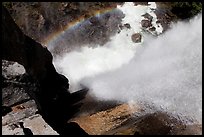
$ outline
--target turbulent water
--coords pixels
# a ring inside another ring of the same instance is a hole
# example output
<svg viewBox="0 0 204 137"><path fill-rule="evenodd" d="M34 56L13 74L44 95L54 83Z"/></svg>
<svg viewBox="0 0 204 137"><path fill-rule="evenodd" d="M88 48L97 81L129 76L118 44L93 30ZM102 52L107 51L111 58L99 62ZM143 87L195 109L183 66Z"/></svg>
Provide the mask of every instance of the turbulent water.
<svg viewBox="0 0 204 137"><path fill-rule="evenodd" d="M156 16L153 11L155 7L153 3L149 6L143 6L139 5L135 7L133 3L127 3L122 6L118 6L117 10L118 9L124 13L125 17L122 21L123 24L129 23L132 29L124 29L120 32L110 38L110 40L105 45L101 46L98 45L90 46L91 44L84 45L80 50L76 50L60 56L54 59L54 63L58 71L63 73L69 78L70 82L70 90L73 91L79 90L81 88L79 83L83 78L91 76L95 76L97 74L106 72L120 67L124 64L129 62L133 57L136 51L136 48L142 44L140 43L134 43L131 39L131 35L137 32L142 32L141 24L141 20L145 18L140 15L147 13L153 16L153 24L156 20ZM71 37L75 39L72 35L67 35L63 35L55 41L54 41L50 47L51 52L55 52L53 48L53 43L60 43L57 41L61 41L61 43L64 43L64 39ZM155 33L159 34L162 32L162 28L160 24L154 24L156 29ZM84 35L88 35L84 31L83 27L78 27L78 31ZM86 26L87 21L81 23L81 26ZM68 46L62 45L66 48L70 48L70 40ZM112 22L117 22L115 18L112 18ZM110 22L109 28L113 27ZM85 39L79 35L79 38ZM87 28L92 30L92 27ZM72 31L68 33L70 34ZM76 42L78 41L80 40L76 40Z"/></svg>
<svg viewBox="0 0 204 137"><path fill-rule="evenodd" d="M130 23L132 30L125 29L111 38L111 40L102 47L99 46L94 48L84 47L79 51L74 51L66 54L59 58L56 58L54 63L58 70L69 78L72 90L78 89L81 84L89 88L90 90L90 94L100 100L118 100L126 102L133 102L152 105L155 109L165 111L177 115L190 118L199 123L202 123L202 13L188 22L178 22L177 24L173 24L167 32L155 38L143 33L142 43L136 44L132 42L130 37L133 33L142 31L140 27L138 27L142 18L141 15L147 12L151 13L150 7L155 5L153 4L150 6L137 6L137 10L131 3L127 3L121 7L117 7L126 15L122 23ZM157 27L156 30L158 34L162 32L161 27ZM139 13L133 15L131 7L136 9L134 13ZM155 23L155 18L153 14L154 19L153 20Z"/></svg>
<svg viewBox="0 0 204 137"><path fill-rule="evenodd" d="M162 35L156 39L148 40L143 44L144 48L141 48L139 52L137 52L133 59L126 65L117 70L95 76L91 78L87 78L82 81L86 86L90 88L95 96L100 99L110 100L113 99L125 101L131 101L131 100L144 103L152 104L158 108L164 109L172 113L184 115L189 116L194 119L194 118L200 122L202 121L202 17L198 16L189 23L179 23L173 26L173 28L163 35Z"/></svg>

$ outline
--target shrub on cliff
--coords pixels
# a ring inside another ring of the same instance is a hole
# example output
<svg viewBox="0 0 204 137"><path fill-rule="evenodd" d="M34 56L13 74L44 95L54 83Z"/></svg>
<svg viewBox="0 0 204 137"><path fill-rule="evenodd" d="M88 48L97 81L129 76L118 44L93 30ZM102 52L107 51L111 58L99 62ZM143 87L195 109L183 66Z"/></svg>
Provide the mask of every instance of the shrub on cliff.
<svg viewBox="0 0 204 137"><path fill-rule="evenodd" d="M182 19L187 19L192 17L199 13L202 9L202 3L200 2L173 2L172 5L172 13L176 14L177 16L178 17Z"/></svg>

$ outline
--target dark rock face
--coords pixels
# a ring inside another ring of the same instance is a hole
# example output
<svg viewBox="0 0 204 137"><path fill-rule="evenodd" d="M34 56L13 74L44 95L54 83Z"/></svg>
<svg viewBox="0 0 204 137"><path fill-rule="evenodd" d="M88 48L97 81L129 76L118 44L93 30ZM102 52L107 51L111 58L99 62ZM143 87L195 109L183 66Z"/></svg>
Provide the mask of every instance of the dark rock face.
<svg viewBox="0 0 204 137"><path fill-rule="evenodd" d="M3 34L2 39L3 41L2 46L2 50L5 52L2 52L2 58L8 60L17 62L25 67L26 72L30 74L35 78L41 81L45 78L48 73L49 73L47 68L54 73L56 73L56 72L53 65L52 64L52 56L46 48L41 46L41 45L22 33L22 32L15 23L12 19L8 12L7 12L5 8L2 8L2 32ZM10 50L14 51L16 52L10 52L12 51Z"/></svg>
<svg viewBox="0 0 204 137"><path fill-rule="evenodd" d="M96 10L99 10L108 8L112 8L116 7L116 5L122 3L120 2L87 2L34 2L5 2L4 5L8 5L6 7L9 11L12 16L15 20L18 25L23 31L26 34L34 39L39 42L44 42L44 41L50 34L54 33L59 30L63 29L66 25L72 22L81 17L85 17L86 19L92 16Z"/></svg>
<svg viewBox="0 0 204 137"><path fill-rule="evenodd" d="M34 90L28 93L29 89L25 90L35 101L37 105L39 112L47 123L55 130L60 134L69 134L69 131L67 129L67 122L70 117L77 111L80 105L75 103L82 99L83 99L87 92L87 89L81 90L80 92L76 92L74 95L70 94L68 90L69 86L68 79L64 76L57 73L52 63L52 56L50 52L44 47L29 37L23 34L23 33L18 27L13 20L6 9L2 5L2 35L3 33L2 40L3 40L2 47L2 59L10 61L14 61L24 66L26 73L21 80L30 82L30 85L26 84L25 89L31 85L34 85ZM4 80L6 79L2 77ZM74 103L77 105L73 105Z"/></svg>
<svg viewBox="0 0 204 137"><path fill-rule="evenodd" d="M142 37L140 33L136 33L132 35L131 38L134 43L142 42L141 41L141 39Z"/></svg>

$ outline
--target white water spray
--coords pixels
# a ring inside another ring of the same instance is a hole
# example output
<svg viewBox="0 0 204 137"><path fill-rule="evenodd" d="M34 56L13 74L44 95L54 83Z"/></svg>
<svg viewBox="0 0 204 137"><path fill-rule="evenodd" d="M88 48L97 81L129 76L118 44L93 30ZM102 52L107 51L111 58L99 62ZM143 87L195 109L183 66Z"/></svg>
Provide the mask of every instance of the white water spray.
<svg viewBox="0 0 204 137"><path fill-rule="evenodd" d="M140 5L136 6L132 3L128 2L121 6L117 7L125 14L125 18L123 20L123 24L128 23L131 25L131 29L124 29L118 34L112 37L110 41L106 43L103 47L95 45L93 49L89 45L84 45L80 51L74 51L54 59L54 64L59 72L60 72L68 77L70 81L70 90L73 91L79 90L81 88L79 82L82 79L86 77L94 76L97 74L106 72L120 67L124 64L128 63L133 57L136 51L137 46L141 45L141 43L136 43L132 42L131 37L132 34L142 32L141 20L145 18L141 16L145 14L145 13L149 13L153 16L153 20L156 20L156 16L153 12L154 8L157 8L151 2L149 6L142 6ZM158 34L163 31L159 28L156 26L161 24L157 24L155 27Z"/></svg>
<svg viewBox="0 0 204 137"><path fill-rule="evenodd" d="M200 15L188 23L181 22L174 25L171 30L157 38L149 41L147 39L140 51L136 52L134 58L126 65L116 70L99 75L92 78L86 78L81 82L91 89L91 94L101 100L111 100L134 101L140 104L141 103L151 104L159 110L166 111L170 113L187 117L197 121L197 122L202 123L202 15Z"/></svg>
<svg viewBox="0 0 204 137"><path fill-rule="evenodd" d="M133 10L129 7L133 7L129 2L120 9L125 13L124 23L130 23L132 30L125 29L110 39L112 40L102 47L89 48L87 47L82 48L81 51L74 51L65 55L61 58L57 58L54 63L58 70L68 77L71 85L71 89L77 89L80 83L90 88L90 94L100 100L117 100L129 102L129 101L143 104L143 103L152 105L156 108L177 115L185 116L191 118L199 123L202 123L202 14L193 19L189 22L181 22L174 24L170 30L156 38L151 38L144 34L143 43L136 44L132 42L130 36L136 32L141 32L141 28L138 25L141 15L142 14L146 13L148 8L144 6L143 10L141 6L138 11L133 12L137 15L133 15L128 10ZM158 27L157 29L158 33L162 31ZM135 19L135 23L131 21ZM130 14L132 17L128 18Z"/></svg>

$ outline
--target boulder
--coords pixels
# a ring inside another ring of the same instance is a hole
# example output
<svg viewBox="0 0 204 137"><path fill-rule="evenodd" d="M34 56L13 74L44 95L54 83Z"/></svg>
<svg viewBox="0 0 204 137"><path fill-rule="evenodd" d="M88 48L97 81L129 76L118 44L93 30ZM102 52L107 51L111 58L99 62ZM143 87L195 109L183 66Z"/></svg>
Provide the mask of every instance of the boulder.
<svg viewBox="0 0 204 137"><path fill-rule="evenodd" d="M121 31L124 27L122 24L119 24L119 28Z"/></svg>
<svg viewBox="0 0 204 137"><path fill-rule="evenodd" d="M126 24L119 24L119 29L121 30L125 28L130 29L131 27L129 23L124 23Z"/></svg>
<svg viewBox="0 0 204 137"><path fill-rule="evenodd" d="M141 22L141 26L145 28L147 28L151 26L152 26L151 21L147 20L142 20Z"/></svg>
<svg viewBox="0 0 204 137"><path fill-rule="evenodd" d="M140 33L136 33L132 35L131 38L134 43L138 43L142 41L141 40L142 37Z"/></svg>
<svg viewBox="0 0 204 137"><path fill-rule="evenodd" d="M125 27L128 29L132 28L131 27L129 23L124 24L124 28Z"/></svg>
<svg viewBox="0 0 204 137"><path fill-rule="evenodd" d="M17 76L25 73L25 71L24 67L16 62L9 61L5 60L2 60L2 76L4 76L4 77L9 79L9 78Z"/></svg>

